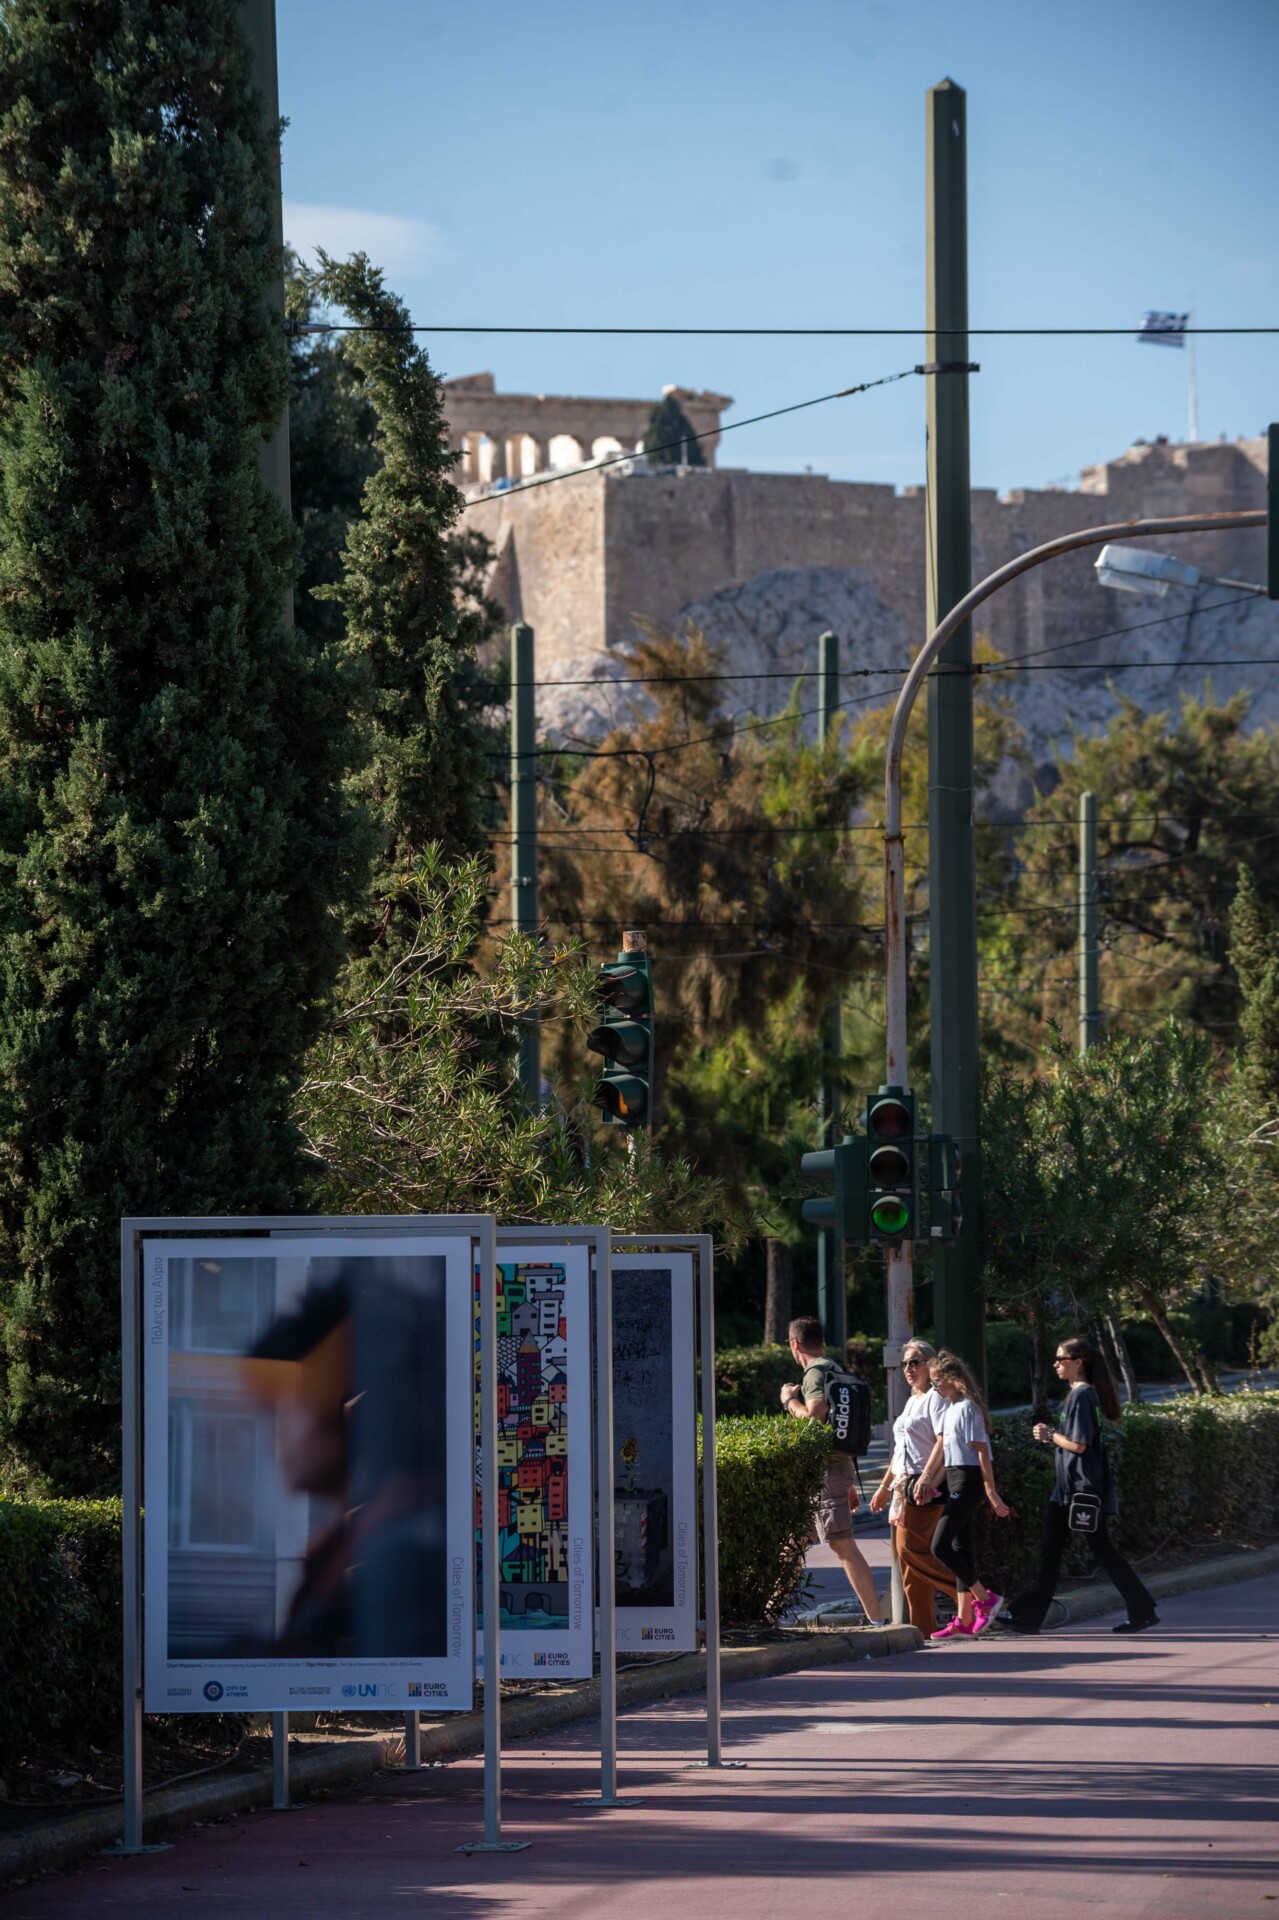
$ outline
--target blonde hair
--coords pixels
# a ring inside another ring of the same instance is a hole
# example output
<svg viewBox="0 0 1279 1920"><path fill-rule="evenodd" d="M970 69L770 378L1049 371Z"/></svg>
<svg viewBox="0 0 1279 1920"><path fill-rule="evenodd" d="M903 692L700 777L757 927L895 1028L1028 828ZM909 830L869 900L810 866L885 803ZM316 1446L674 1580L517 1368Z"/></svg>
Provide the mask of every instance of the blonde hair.
<svg viewBox="0 0 1279 1920"><path fill-rule="evenodd" d="M973 1401L982 1413L984 1419L988 1417L984 1395L971 1369L961 1357L946 1349L942 1349L930 1362L930 1376L934 1382L940 1377L956 1387L961 1398Z"/></svg>

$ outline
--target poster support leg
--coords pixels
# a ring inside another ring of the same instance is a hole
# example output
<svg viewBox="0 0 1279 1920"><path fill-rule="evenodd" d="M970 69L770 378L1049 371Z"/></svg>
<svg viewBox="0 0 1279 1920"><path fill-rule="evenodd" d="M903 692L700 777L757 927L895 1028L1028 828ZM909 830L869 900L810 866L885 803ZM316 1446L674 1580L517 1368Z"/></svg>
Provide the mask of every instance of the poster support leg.
<svg viewBox="0 0 1279 1920"><path fill-rule="evenodd" d="M142 1720L143 1716L141 1613L141 1428L139 1240L129 1221L121 1221L122 1389L122 1537L124 1828L121 1842L101 1851L116 1857L167 1850L167 1843L143 1844Z"/></svg>
<svg viewBox="0 0 1279 1920"><path fill-rule="evenodd" d="M421 1755L420 1714L416 1710L404 1713L404 1726L405 1754L401 1770L410 1771L422 1770Z"/></svg>
<svg viewBox="0 0 1279 1920"><path fill-rule="evenodd" d="M744 1768L745 1762L724 1760L722 1751L720 1605L719 1593L717 1480L715 1438L714 1298L713 1242L710 1236L698 1236L700 1394L702 1422L702 1516L704 1620L707 1673L707 1759L694 1764L716 1770Z"/></svg>
<svg viewBox="0 0 1279 1920"><path fill-rule="evenodd" d="M272 1712L271 1717L273 1810L290 1810L289 1781L288 1712Z"/></svg>
<svg viewBox="0 0 1279 1920"><path fill-rule="evenodd" d="M480 1277L481 1438L482 1442L481 1534L484 1640L483 1712L484 1729L484 1839L460 1845L455 1850L462 1853L523 1851L530 1843L501 1839L501 1657L500 1636L499 1471L497 1440L497 1372L498 1368L495 1231L490 1225L481 1235Z"/></svg>
<svg viewBox="0 0 1279 1920"><path fill-rule="evenodd" d="M619 1796L617 1788L617 1691L614 1559L615 1515L614 1504L613 1325L611 1255L600 1259L595 1275L596 1409L597 1557L599 1589L599 1682L601 1709L601 1773L599 1794L586 1796L573 1803L584 1808L625 1809L643 1804L638 1798Z"/></svg>

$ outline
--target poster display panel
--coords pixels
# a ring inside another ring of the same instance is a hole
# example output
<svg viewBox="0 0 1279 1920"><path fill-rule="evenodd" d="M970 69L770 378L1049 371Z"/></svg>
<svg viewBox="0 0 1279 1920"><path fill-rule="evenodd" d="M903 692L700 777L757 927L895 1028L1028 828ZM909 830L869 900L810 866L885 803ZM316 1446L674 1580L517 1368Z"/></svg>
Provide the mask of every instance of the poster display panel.
<svg viewBox="0 0 1279 1920"><path fill-rule="evenodd" d="M693 1651L697 1643L697 1561L694 1277L690 1252L614 1254L612 1265L613 1347L614 1555L617 1649L632 1651Z"/></svg>
<svg viewBox="0 0 1279 1920"><path fill-rule="evenodd" d="M585 1245L500 1245L497 1264L497 1395L501 1670L504 1676L589 1678L592 1673L591 1542L592 1534L590 1261ZM477 1284L476 1301L476 1521L477 1671L483 1673L480 1400Z"/></svg>
<svg viewBox="0 0 1279 1920"><path fill-rule="evenodd" d="M471 1357L473 1248L469 1235L327 1233L266 1237L148 1238L143 1242L144 1596L145 1706L149 1712L309 1710L364 1704L382 1710L471 1708L474 1652Z"/></svg>

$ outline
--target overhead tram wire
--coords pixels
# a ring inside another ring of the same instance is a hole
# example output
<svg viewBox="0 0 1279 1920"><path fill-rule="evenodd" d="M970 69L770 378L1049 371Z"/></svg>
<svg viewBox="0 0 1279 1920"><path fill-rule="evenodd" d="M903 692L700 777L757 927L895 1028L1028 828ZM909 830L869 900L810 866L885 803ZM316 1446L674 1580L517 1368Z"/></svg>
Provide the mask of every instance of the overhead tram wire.
<svg viewBox="0 0 1279 1920"><path fill-rule="evenodd" d="M288 322L284 329L290 337L336 332L384 332L591 337L752 338L924 338L935 332L945 338L947 330L920 325L905 327L768 327L498 325L438 323L346 323ZM993 338L1135 337L1137 330L1131 324L1117 327L965 327L965 334ZM1269 326L1188 327L1180 330L1186 336L1246 336L1279 334L1279 325Z"/></svg>
<svg viewBox="0 0 1279 1920"><path fill-rule="evenodd" d="M680 450L692 442L718 438L723 434L842 398L854 396L919 375L934 375L940 368L935 365L917 365L912 367L806 400L698 432L683 434L677 439L642 450L645 455ZM464 502L463 512L475 505L496 499L504 501L514 495L605 470L620 463L634 461L638 453L624 451L589 463L557 470L527 478L496 493L478 495Z"/></svg>

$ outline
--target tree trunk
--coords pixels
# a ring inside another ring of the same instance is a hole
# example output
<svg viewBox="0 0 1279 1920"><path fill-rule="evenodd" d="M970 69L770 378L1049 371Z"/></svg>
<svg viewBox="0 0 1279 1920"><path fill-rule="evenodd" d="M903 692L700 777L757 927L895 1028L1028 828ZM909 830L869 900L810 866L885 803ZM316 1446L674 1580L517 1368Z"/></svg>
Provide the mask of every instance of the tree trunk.
<svg viewBox="0 0 1279 1920"><path fill-rule="evenodd" d="M779 1240L770 1237L765 1243L767 1259L767 1281L764 1334L765 1344L786 1344L789 1323L792 1316L793 1282L793 1257L791 1247Z"/></svg>
<svg viewBox="0 0 1279 1920"><path fill-rule="evenodd" d="M1034 1307L1032 1322L1031 1388L1033 1413L1035 1420L1047 1420L1050 1411L1047 1398L1048 1360L1047 1326L1043 1312L1039 1307Z"/></svg>
<svg viewBox="0 0 1279 1920"><path fill-rule="evenodd" d="M1196 1376L1178 1344L1167 1316L1161 1304L1150 1290L1139 1286L1138 1291L1152 1318L1182 1371L1192 1392L1198 1395L1204 1392L1202 1383Z"/></svg>
<svg viewBox="0 0 1279 1920"><path fill-rule="evenodd" d="M1108 1333L1128 1404L1141 1402L1141 1390L1118 1316L1108 1312L1104 1317L1104 1323Z"/></svg>

